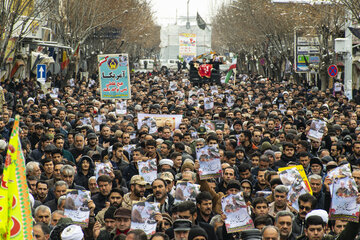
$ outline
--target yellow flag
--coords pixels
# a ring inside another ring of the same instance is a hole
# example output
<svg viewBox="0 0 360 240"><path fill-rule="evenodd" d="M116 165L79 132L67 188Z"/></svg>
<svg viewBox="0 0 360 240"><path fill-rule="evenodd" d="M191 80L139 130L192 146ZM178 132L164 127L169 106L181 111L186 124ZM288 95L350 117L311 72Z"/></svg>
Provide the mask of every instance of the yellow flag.
<svg viewBox="0 0 360 240"><path fill-rule="evenodd" d="M22 150L19 138L19 117L18 114L15 118L13 129L11 134L6 157L4 170L0 188L0 239L7 240L14 240L33 239L32 232L32 219L28 188L26 180L25 159Z"/></svg>

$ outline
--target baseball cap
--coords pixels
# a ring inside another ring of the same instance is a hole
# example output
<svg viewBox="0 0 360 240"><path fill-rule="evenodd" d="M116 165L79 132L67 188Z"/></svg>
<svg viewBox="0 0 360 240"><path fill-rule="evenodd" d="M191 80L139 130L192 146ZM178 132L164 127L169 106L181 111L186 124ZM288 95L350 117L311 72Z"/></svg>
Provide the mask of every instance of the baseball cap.
<svg viewBox="0 0 360 240"><path fill-rule="evenodd" d="M192 222L190 220L184 219L178 219L174 221L173 226L174 231L190 231L190 230L192 226Z"/></svg>
<svg viewBox="0 0 360 240"><path fill-rule="evenodd" d="M131 218L131 210L126 208L121 207L119 208L115 211L114 216L116 218L121 218L119 217L126 218Z"/></svg>
<svg viewBox="0 0 360 240"><path fill-rule="evenodd" d="M142 176L138 175L134 175L131 179L130 181L130 185L136 184L141 185L146 185L147 183Z"/></svg>

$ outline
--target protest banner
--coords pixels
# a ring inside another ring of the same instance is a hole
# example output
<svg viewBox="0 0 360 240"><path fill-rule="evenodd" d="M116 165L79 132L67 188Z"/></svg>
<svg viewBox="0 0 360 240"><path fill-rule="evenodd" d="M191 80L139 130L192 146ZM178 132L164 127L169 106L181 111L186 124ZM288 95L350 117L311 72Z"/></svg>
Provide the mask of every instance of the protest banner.
<svg viewBox="0 0 360 240"><path fill-rule="evenodd" d="M315 119L317 120L312 120L310 127L310 129L307 135L307 136L310 140L321 141L324 134L325 129L326 125L325 121L319 120Z"/></svg>
<svg viewBox="0 0 360 240"><path fill-rule="evenodd" d="M97 180L99 176L103 175L107 175L110 176L110 174L112 171L112 167L110 162L106 162L108 163L100 163L96 164L95 168L95 172L96 180Z"/></svg>
<svg viewBox="0 0 360 240"><path fill-rule="evenodd" d="M100 86L100 95L101 99L131 99L131 90L129 68L129 63L128 54L110 54L108 55L98 55L99 78Z"/></svg>
<svg viewBox="0 0 360 240"><path fill-rule="evenodd" d="M131 230L136 229L140 229L144 231L148 236L155 235L157 222L156 223L155 217L156 213L160 212L159 205L159 203L141 202L134 202L132 206L131 219L131 224L130 228Z"/></svg>
<svg viewBox="0 0 360 240"><path fill-rule="evenodd" d="M184 59L186 62L190 62L197 54L196 53L196 34L188 33L180 33L179 36L179 57Z"/></svg>
<svg viewBox="0 0 360 240"><path fill-rule="evenodd" d="M90 195L90 191L82 190L68 190L66 197L64 208L64 216L72 219L74 223L82 226L87 227L89 222L90 209L88 207L88 203L91 199Z"/></svg>
<svg viewBox="0 0 360 240"><path fill-rule="evenodd" d="M338 178L334 179L332 186L333 188L332 193L331 203L331 207L329 211L330 219L333 220L342 220L355 222L359 222L359 211L360 205L356 202L358 191L356 183L352 177L346 177L342 178Z"/></svg>
<svg viewBox="0 0 360 240"><path fill-rule="evenodd" d="M120 101L116 103L116 109L115 111L116 115L125 115L127 112L127 105L126 101Z"/></svg>
<svg viewBox="0 0 360 240"><path fill-rule="evenodd" d="M306 186L309 193L312 194L312 191L309 180L308 179L304 169L302 165L295 165L297 166L293 166L281 168L278 169L278 172L281 172L285 170L290 169L295 167L298 171L300 174L302 178L305 183Z"/></svg>
<svg viewBox="0 0 360 240"><path fill-rule="evenodd" d="M176 204L185 201L191 201L196 202L196 197L200 192L200 186L197 184L193 184L189 182L184 182L178 181L176 186L175 195L175 199L174 204Z"/></svg>
<svg viewBox="0 0 360 240"><path fill-rule="evenodd" d="M204 147L199 149L197 149L196 155L197 153L197 158L199 161L200 166L199 171L199 175L201 180L202 180L221 177L222 170L221 165L220 155L219 151L217 147L207 146Z"/></svg>
<svg viewBox="0 0 360 240"><path fill-rule="evenodd" d="M253 228L253 221L249 215L247 205L243 197L241 192L239 192L239 193L235 195L231 194L226 197L222 198L221 202L222 204L222 210L225 215L226 215L225 224L227 233L231 233L238 232Z"/></svg>
<svg viewBox="0 0 360 240"><path fill-rule="evenodd" d="M279 173L280 178L282 181L283 185L287 186L289 190L288 194L287 195L287 200L291 203L293 208L299 211L298 200L299 196L305 193L309 192L307 187L300 173L295 166L287 169L280 172Z"/></svg>
<svg viewBox="0 0 360 240"><path fill-rule="evenodd" d="M137 162L139 171L139 175L141 175L144 179L147 182L151 184L157 177L157 164L156 159L150 159L146 161L139 161Z"/></svg>
<svg viewBox="0 0 360 240"><path fill-rule="evenodd" d="M182 120L182 115L172 115L152 114L138 113L138 121L137 125L139 130L143 124L147 125L150 128L149 133L153 133L157 132L157 128L159 127L168 126L173 130L178 129L180 124Z"/></svg>

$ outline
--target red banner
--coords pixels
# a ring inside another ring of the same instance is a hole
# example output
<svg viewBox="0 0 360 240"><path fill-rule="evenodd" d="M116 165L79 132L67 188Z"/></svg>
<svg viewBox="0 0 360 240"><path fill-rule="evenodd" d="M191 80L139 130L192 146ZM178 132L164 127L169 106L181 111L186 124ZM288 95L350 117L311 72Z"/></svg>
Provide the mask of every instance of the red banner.
<svg viewBox="0 0 360 240"><path fill-rule="evenodd" d="M212 64L203 64L201 65L200 65L198 69L198 73L200 77L204 77L204 76L208 78L212 77L211 76Z"/></svg>

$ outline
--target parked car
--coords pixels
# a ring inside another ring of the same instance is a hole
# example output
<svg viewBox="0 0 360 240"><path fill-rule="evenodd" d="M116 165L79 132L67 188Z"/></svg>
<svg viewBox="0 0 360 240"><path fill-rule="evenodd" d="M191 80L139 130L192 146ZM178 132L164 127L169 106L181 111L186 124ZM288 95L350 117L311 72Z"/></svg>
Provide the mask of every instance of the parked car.
<svg viewBox="0 0 360 240"><path fill-rule="evenodd" d="M164 69L177 70L178 66L178 64L179 60L177 59L161 59L160 61L161 65L161 69L164 70Z"/></svg>

